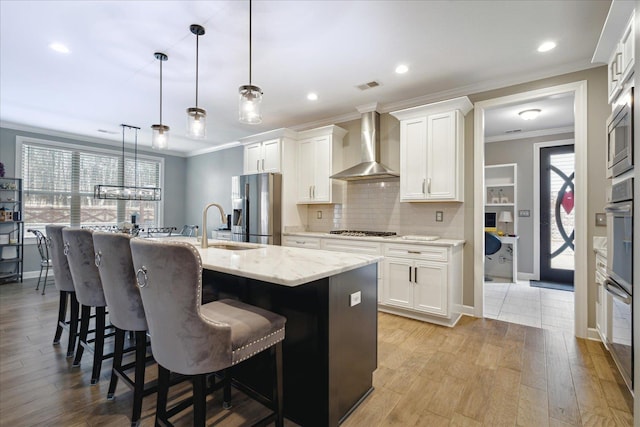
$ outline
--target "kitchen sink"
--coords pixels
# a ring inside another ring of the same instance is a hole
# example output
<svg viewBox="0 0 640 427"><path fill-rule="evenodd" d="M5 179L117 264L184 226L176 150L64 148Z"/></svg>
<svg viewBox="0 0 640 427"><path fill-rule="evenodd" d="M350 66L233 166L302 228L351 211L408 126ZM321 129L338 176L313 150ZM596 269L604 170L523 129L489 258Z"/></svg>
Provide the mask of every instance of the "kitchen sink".
<svg viewBox="0 0 640 427"><path fill-rule="evenodd" d="M261 247L235 244L231 243L212 243L214 244L209 244L208 247L212 248L228 250L236 251L237 250L245 250L258 249Z"/></svg>

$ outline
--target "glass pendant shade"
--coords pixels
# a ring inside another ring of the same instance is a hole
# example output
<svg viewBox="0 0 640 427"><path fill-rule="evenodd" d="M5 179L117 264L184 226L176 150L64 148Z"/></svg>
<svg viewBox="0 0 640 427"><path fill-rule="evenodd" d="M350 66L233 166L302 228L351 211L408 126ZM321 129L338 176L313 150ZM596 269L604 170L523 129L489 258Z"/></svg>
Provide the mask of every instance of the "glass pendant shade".
<svg viewBox="0 0 640 427"><path fill-rule="evenodd" d="M152 130L152 149L162 150L168 148L169 140L169 126L164 125L160 124L155 124L151 126Z"/></svg>
<svg viewBox="0 0 640 427"><path fill-rule="evenodd" d="M206 136L206 114L205 110L197 107L192 107L187 109L187 136L191 138L198 139L204 139Z"/></svg>
<svg viewBox="0 0 640 427"><path fill-rule="evenodd" d="M262 98L262 92L259 87L252 85L244 85L239 88L240 101L239 104L239 121L243 123L252 124L258 124L262 122L261 106Z"/></svg>

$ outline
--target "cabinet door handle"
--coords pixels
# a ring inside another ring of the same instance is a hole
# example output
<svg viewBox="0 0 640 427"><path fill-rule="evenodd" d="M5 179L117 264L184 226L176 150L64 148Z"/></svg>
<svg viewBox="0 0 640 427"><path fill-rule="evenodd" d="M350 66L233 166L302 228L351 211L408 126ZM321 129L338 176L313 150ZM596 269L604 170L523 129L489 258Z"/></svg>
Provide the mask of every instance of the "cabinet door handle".
<svg viewBox="0 0 640 427"><path fill-rule="evenodd" d="M425 194L426 194L425 187L426 181L426 177L424 180L423 178L422 189L422 193Z"/></svg>
<svg viewBox="0 0 640 427"><path fill-rule="evenodd" d="M265 160L263 158L262 161L262 168L263 172L265 168L264 164Z"/></svg>
<svg viewBox="0 0 640 427"><path fill-rule="evenodd" d="M311 190L311 186L309 186L309 199L312 199Z"/></svg>
<svg viewBox="0 0 640 427"><path fill-rule="evenodd" d="M256 170L260 170L259 162L261 161L257 160L256 161Z"/></svg>
<svg viewBox="0 0 640 427"><path fill-rule="evenodd" d="M418 282L417 277L417 267L414 267L414 282L416 283Z"/></svg>
<svg viewBox="0 0 640 427"><path fill-rule="evenodd" d="M412 282L412 271L411 273L412 267L409 267L409 282Z"/></svg>
<svg viewBox="0 0 640 427"><path fill-rule="evenodd" d="M428 178L427 183L427 193L430 194L431 192L431 178Z"/></svg>
<svg viewBox="0 0 640 427"><path fill-rule="evenodd" d="M312 188L313 199L315 199L315 185L313 185Z"/></svg>

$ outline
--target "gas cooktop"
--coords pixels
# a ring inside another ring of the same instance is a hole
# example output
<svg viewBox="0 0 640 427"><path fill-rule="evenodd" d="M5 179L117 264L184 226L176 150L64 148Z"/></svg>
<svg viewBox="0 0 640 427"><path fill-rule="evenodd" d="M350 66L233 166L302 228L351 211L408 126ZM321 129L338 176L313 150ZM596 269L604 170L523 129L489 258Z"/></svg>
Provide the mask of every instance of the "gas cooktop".
<svg viewBox="0 0 640 427"><path fill-rule="evenodd" d="M398 233L394 232L367 231L349 230L334 230L329 232L332 234L345 236L362 237L385 237L394 236Z"/></svg>

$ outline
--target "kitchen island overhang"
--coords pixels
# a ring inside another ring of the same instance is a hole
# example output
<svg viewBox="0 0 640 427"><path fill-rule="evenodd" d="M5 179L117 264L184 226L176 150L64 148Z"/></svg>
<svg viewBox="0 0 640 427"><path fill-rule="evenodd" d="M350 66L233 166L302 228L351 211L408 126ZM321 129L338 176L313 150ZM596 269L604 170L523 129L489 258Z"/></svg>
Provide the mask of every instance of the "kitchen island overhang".
<svg viewBox="0 0 640 427"><path fill-rule="evenodd" d="M306 426L338 426L372 390L372 375L377 366L377 264L383 257L297 248L222 241L212 241L209 248L200 248L195 238L171 238L193 243L200 253L203 265L203 302L224 298L235 298L280 314L287 318L285 339L283 343L284 377L284 402L285 416L296 423ZM233 369L233 375L242 384L266 396L271 396L272 384L270 358L266 354L259 355ZM244 246L241 250L221 249L235 246Z"/></svg>

